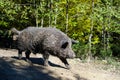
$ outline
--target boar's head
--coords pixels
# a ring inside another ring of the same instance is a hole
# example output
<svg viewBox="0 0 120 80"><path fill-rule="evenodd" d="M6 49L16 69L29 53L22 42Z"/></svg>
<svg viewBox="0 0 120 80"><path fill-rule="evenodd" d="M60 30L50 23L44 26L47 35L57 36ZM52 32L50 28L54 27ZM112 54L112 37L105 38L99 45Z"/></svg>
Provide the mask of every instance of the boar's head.
<svg viewBox="0 0 120 80"><path fill-rule="evenodd" d="M75 56L74 50L73 52L71 45L72 45L72 43L71 39L67 40L62 40L60 44L61 44L60 47L61 45L60 50L60 56L66 58L74 58Z"/></svg>

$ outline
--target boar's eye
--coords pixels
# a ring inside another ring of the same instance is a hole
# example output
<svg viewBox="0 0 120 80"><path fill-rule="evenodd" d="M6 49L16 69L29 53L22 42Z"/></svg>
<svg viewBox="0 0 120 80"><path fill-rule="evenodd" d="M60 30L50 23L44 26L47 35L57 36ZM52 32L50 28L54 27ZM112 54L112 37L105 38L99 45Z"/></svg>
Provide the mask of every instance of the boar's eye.
<svg viewBox="0 0 120 80"><path fill-rule="evenodd" d="M65 49L68 45L68 42L64 42L61 47L61 48Z"/></svg>

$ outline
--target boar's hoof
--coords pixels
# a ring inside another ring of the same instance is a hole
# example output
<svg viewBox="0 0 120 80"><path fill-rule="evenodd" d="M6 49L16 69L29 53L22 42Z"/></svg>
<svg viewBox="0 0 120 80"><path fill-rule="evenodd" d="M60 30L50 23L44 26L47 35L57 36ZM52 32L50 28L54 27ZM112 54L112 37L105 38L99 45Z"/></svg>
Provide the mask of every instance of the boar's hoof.
<svg viewBox="0 0 120 80"><path fill-rule="evenodd" d="M50 65L48 63L44 63L44 66L48 67Z"/></svg>
<svg viewBox="0 0 120 80"><path fill-rule="evenodd" d="M65 65L67 69L70 69L71 68L70 65L66 64Z"/></svg>
<svg viewBox="0 0 120 80"><path fill-rule="evenodd" d="M28 59L25 60L31 65L33 65L31 61Z"/></svg>
<svg viewBox="0 0 120 80"><path fill-rule="evenodd" d="M18 57L19 60L23 59L21 58L23 57Z"/></svg>
<svg viewBox="0 0 120 80"><path fill-rule="evenodd" d="M22 54L18 54L18 59L22 59Z"/></svg>
<svg viewBox="0 0 120 80"><path fill-rule="evenodd" d="M25 60L29 63L33 63L28 59Z"/></svg>

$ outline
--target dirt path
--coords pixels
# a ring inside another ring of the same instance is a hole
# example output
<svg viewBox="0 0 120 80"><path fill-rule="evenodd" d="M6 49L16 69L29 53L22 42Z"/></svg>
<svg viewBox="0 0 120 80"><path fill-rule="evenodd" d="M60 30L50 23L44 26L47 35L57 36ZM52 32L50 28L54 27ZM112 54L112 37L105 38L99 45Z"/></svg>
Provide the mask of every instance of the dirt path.
<svg viewBox="0 0 120 80"><path fill-rule="evenodd" d="M78 59L76 59L68 60L69 64L70 62L71 68L70 70L65 69L65 67L63 63L57 58L52 56L50 56L49 62L50 66L46 67L43 66L43 60L40 54L35 55L31 54L31 58L32 64L26 62L24 58L21 60L18 60L17 57L17 51L15 50L6 50L0 49L0 80L120 80L120 74L115 74L117 73L112 72L97 68L95 64L87 63L83 63ZM24 57L24 55L22 56Z"/></svg>

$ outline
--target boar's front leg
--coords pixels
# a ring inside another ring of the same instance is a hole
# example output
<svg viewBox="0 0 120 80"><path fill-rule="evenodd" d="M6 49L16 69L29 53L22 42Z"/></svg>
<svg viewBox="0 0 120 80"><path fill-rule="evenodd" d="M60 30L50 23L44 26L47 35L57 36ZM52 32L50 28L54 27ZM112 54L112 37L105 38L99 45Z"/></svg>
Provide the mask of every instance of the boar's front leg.
<svg viewBox="0 0 120 80"><path fill-rule="evenodd" d="M49 53L48 51L45 51L43 55L44 61L44 66L48 66Z"/></svg>
<svg viewBox="0 0 120 80"><path fill-rule="evenodd" d="M60 59L65 65L67 69L70 69L70 67L66 59L67 58L63 58L61 57Z"/></svg>
<svg viewBox="0 0 120 80"><path fill-rule="evenodd" d="M26 57L26 61L31 63L31 61L29 59L30 53L31 53L28 49L25 53Z"/></svg>
<svg viewBox="0 0 120 80"><path fill-rule="evenodd" d="M22 51L20 50L18 50L18 58L21 59L22 57Z"/></svg>

